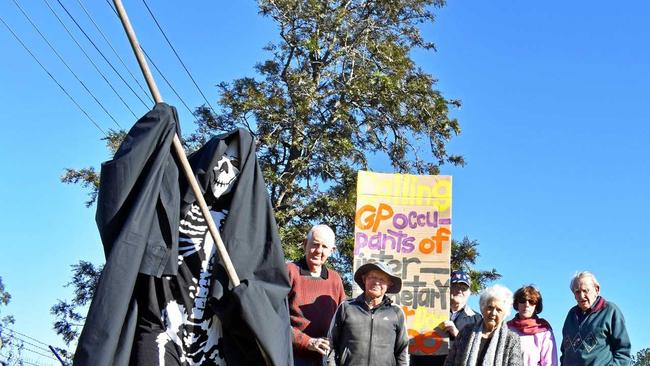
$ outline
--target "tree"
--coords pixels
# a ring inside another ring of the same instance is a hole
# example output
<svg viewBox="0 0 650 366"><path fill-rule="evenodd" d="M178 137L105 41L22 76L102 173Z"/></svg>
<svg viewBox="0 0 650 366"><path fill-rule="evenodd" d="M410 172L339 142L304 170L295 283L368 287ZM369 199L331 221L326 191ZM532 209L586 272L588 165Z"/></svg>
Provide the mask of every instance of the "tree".
<svg viewBox="0 0 650 366"><path fill-rule="evenodd" d="M636 356L633 356L633 366L650 366L650 348L646 348L637 352Z"/></svg>
<svg viewBox="0 0 650 366"><path fill-rule="evenodd" d="M467 237L465 237L460 242L452 239L451 256L451 271L455 270L462 269L470 273L472 281L471 291L475 293L486 287L487 283L498 279L502 276L494 269L488 271L482 270L477 270L473 268L475 264L476 260L479 255L477 248L479 244L477 240L471 240Z"/></svg>
<svg viewBox="0 0 650 366"><path fill-rule="evenodd" d="M238 79L219 85L219 109L215 112L204 106L196 109L197 131L184 140L190 150L199 146L212 136L239 127L247 128L256 137L258 158L266 181L287 259L297 259L302 253L299 245L309 227L315 223L327 223L336 231L339 250L332 260L333 266L342 273L351 273L357 170L381 169L381 162L388 163L397 173L438 174L443 164L464 165L464 157L447 153L446 143L461 131L458 121L448 115L449 108L460 106L458 101L445 98L436 88L436 79L421 69L410 56L414 49L434 50L434 45L423 38L419 26L434 21L433 9L444 5L444 0L396 0L392 1L328 0L259 0L260 14L274 20L279 28L279 39L265 48L270 57L254 66L258 76ZM91 188L90 205L96 197L97 175L92 167L85 170L68 169L64 182L86 184ZM477 242L465 239L452 247L462 251L456 258L456 266L475 264ZM499 275L493 270L489 272L472 272L478 286ZM113 132L107 141L114 152L120 132ZM55 311L56 315L70 313L64 301Z"/></svg>
<svg viewBox="0 0 650 366"><path fill-rule="evenodd" d="M14 337L12 331L7 328L15 323L15 319L10 315L0 316L0 362L6 362L6 364L18 364L23 365L21 360L22 356L23 343ZM1 276L0 278L0 306L4 306L8 305L11 299L11 294L6 290Z"/></svg>
<svg viewBox="0 0 650 366"><path fill-rule="evenodd" d="M9 340L8 336L2 330L9 325L13 324L15 320L12 316L8 315L0 317L0 350L2 350L4 346L8 344ZM2 281L2 277L0 277L0 305L5 306L10 302L11 298L11 294L5 290L5 287Z"/></svg>
<svg viewBox="0 0 650 366"><path fill-rule="evenodd" d="M198 109L198 131L189 138L190 143L201 144L211 135L242 126L254 133L258 141L258 156L265 177L287 255L293 259L300 254L298 246L309 226L315 222L326 222L336 230L343 256L336 257L335 266L343 272L350 271L354 223L356 172L360 169L375 169L379 167L374 161L387 160L398 173L437 174L442 164L464 165L463 157L448 154L445 147L450 138L460 132L459 123L448 115L448 107L459 102L445 99L435 88L436 80L417 66L409 54L416 48L432 50L434 46L422 38L418 25L435 19L431 8L444 5L440 0L364 1L310 1L278 0L260 2L261 14L272 18L279 26L280 40L265 47L272 56L255 67L259 78L243 78L220 84L220 110L215 114L205 106Z"/></svg>
<svg viewBox="0 0 650 366"><path fill-rule="evenodd" d="M85 317L81 312L91 301L95 291L103 266L97 267L91 263L86 261L81 261L73 266L73 276L71 281L66 286L73 286L74 298L69 301L59 300L50 310L51 314L55 316L54 329L57 334L61 335L66 344L69 344L77 338L83 325Z"/></svg>

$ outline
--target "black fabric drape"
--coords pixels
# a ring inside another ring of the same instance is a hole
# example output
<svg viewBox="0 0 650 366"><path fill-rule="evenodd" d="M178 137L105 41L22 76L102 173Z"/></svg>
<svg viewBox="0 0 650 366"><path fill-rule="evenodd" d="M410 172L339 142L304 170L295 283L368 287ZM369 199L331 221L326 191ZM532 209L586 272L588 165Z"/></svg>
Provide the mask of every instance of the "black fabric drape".
<svg viewBox="0 0 650 366"><path fill-rule="evenodd" d="M113 159L102 165L96 219L106 254L106 264L101 276L75 353L74 364L98 366L128 365L138 313L133 293L138 273L156 276L176 275L177 267L179 217L195 199L183 176L180 180L176 162L171 152L171 145L174 134L179 132L177 114L173 107L160 102L133 126ZM242 284L236 288L232 287L221 264L216 267L216 275L211 286L211 303L222 321L227 346L224 351L229 365L260 365L264 354L272 365L292 366L291 336L286 298L289 291L289 284L274 216L256 156L252 134L240 129L212 139L188 158L203 192L207 192L214 177L212 169L230 143L239 142L240 174L233 192L230 210L222 231L222 236Z"/></svg>

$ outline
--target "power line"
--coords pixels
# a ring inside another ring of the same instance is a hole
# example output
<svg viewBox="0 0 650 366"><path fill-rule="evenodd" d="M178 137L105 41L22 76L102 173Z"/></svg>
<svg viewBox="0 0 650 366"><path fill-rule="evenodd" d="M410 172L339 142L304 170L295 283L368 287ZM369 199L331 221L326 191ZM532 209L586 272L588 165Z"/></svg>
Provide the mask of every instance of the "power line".
<svg viewBox="0 0 650 366"><path fill-rule="evenodd" d="M26 340L25 338L21 338L21 337L15 334L14 334L9 337L12 338L16 339L19 341L23 343L31 346L42 351L50 352L51 351L47 348L42 347L35 344Z"/></svg>
<svg viewBox="0 0 650 366"><path fill-rule="evenodd" d="M163 79L167 85L186 108L190 114L194 116L194 112L191 109L175 89L159 68L157 66L153 60L148 54L145 50L141 43L140 48L145 56ZM107 0L106 1L109 6L113 11L119 20L119 15L116 10L110 2Z"/></svg>
<svg viewBox="0 0 650 366"><path fill-rule="evenodd" d="M66 31L88 60L94 67L96 71L100 74L104 81L108 84L111 89L124 105L131 113L136 119L138 117L122 97L117 91L112 84L102 72L73 35L65 24L54 10L50 4L48 0L44 0L44 1L49 9Z"/></svg>
<svg viewBox="0 0 650 366"><path fill-rule="evenodd" d="M27 359L21 356L20 358L14 365L21 363L26 364L32 366L50 366L51 364L45 364L38 362L37 364L37 360L31 359L32 358L27 358Z"/></svg>
<svg viewBox="0 0 650 366"><path fill-rule="evenodd" d="M58 361L57 359L50 354L45 354L40 352L36 350L31 349L23 346L22 348L21 346L21 351L26 351L43 357L57 361ZM49 350L48 351L49 353Z"/></svg>
<svg viewBox="0 0 650 366"><path fill-rule="evenodd" d="M155 63L144 49L141 45L141 48L142 51L146 57L151 63L163 79L168 86L179 99L189 112L191 115L195 115L194 114L190 108L175 89L157 66Z"/></svg>
<svg viewBox="0 0 650 366"><path fill-rule="evenodd" d="M46 346L50 346L48 344L37 339L29 336L13 329L5 326L4 329L8 330L13 333L17 334L21 336L29 339Z"/></svg>
<svg viewBox="0 0 650 366"><path fill-rule="evenodd" d="M77 21L74 16L70 13L60 0L56 0L59 4L75 24L97 51L109 65L111 68L131 91L140 101L147 109L151 107L145 103L140 96L133 89L117 70L95 43L88 35Z"/></svg>
<svg viewBox="0 0 650 366"><path fill-rule="evenodd" d="M14 37L48 75L59 87L63 92L77 107L92 123L98 129L107 137L109 136L107 134L98 124L79 104L47 69L31 51L24 43L7 23L0 16L0 20Z"/></svg>
<svg viewBox="0 0 650 366"><path fill-rule="evenodd" d="M52 50L66 67L74 76L80 83L84 88L92 97L102 109L114 122L121 130L122 127L112 115L97 98L88 88L85 84L77 75L62 57L54 47L44 35L19 4L16 0L13 0L14 4L18 7L21 12L35 29Z"/></svg>
<svg viewBox="0 0 650 366"><path fill-rule="evenodd" d="M133 74L127 66L122 58L119 54L115 49L112 44L108 38L94 20L94 19L80 0L77 1L84 12L88 17L91 21L97 30L116 56L127 72L133 79L140 88L151 102L153 102L153 98L145 89L137 78Z"/></svg>
<svg viewBox="0 0 650 366"><path fill-rule="evenodd" d="M15 339L20 342L20 345L14 346L21 351L25 350L32 353L54 360L58 361L62 363L63 362L58 356L54 348L46 343L35 338L15 330L11 328L5 327L4 329L8 330L10 334L9 337ZM36 348L36 350L26 347L25 344L30 346ZM40 344L40 345L27 341L27 339ZM38 351L42 351L46 352L45 354Z"/></svg>
<svg viewBox="0 0 650 366"><path fill-rule="evenodd" d="M175 55L183 67L189 77L207 104L213 112L216 112L200 88L188 69L169 39L150 8L146 0L142 0L146 8L160 31Z"/></svg>
<svg viewBox="0 0 650 366"><path fill-rule="evenodd" d="M4 365L5 364L10 365L8 361L12 358L12 365L17 365L21 363L30 365L39 366L45 366L40 358L37 360L31 358L27 358L22 354L24 350L30 352L46 357L49 361L49 359L57 360L48 355L43 355L39 353L30 350L26 348L21 348L16 347L12 354L10 350L8 354L4 354L0 352L0 355L5 359L0 364ZM51 365L50 363L45 365Z"/></svg>

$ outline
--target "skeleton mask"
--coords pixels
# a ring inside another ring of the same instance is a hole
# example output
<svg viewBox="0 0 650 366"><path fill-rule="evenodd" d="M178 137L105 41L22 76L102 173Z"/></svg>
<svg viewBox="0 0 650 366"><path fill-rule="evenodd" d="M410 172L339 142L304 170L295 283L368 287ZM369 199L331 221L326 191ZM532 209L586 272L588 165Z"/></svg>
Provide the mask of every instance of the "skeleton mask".
<svg viewBox="0 0 650 366"><path fill-rule="evenodd" d="M238 145L237 140L234 140L227 148L224 154L213 169L215 176L212 191L215 198L218 198L230 192L240 172L239 168Z"/></svg>

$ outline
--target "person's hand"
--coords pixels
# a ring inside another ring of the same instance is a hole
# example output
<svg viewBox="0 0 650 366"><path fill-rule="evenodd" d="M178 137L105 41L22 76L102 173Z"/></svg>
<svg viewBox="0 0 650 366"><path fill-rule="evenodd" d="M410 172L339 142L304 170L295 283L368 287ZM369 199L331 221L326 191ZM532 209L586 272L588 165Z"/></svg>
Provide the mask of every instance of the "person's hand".
<svg viewBox="0 0 650 366"><path fill-rule="evenodd" d="M309 350L317 352L323 355L326 355L329 351L330 347L329 344L329 340L325 338L311 338L308 344L308 348Z"/></svg>
<svg viewBox="0 0 650 366"><path fill-rule="evenodd" d="M455 325L453 321L447 320L445 321L444 322L444 327L448 334L452 336L452 337L456 337L457 336L459 332Z"/></svg>

